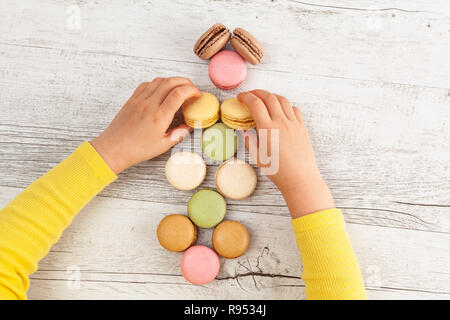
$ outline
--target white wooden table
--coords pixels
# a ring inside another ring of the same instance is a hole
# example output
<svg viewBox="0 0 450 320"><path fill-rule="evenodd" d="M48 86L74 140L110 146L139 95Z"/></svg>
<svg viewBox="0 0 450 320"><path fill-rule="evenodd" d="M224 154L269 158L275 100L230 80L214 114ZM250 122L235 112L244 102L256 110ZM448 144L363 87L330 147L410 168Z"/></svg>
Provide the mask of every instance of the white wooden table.
<svg viewBox="0 0 450 320"><path fill-rule="evenodd" d="M158 76L182 75L191 78L201 89L215 93L221 99L231 97L241 90L264 88L286 96L302 109L317 155L320 168L346 218L348 231L360 262L369 297L373 299L450 299L450 1L406 0L210 1L123 0L107 1L29 0L25 1L1 0L0 5L0 176L0 206L4 205L34 180L62 160L84 140L93 138L102 131L138 84ZM205 286L192 286L185 281L179 270L180 254L166 252L158 244L154 230L161 218L170 213L186 213L186 204L192 192L178 192L170 187L163 176L167 154L128 170L83 210L33 274L29 294L30 299L110 298L165 299L193 298L198 299L304 299L304 289L300 258L291 228L289 213L279 192L267 178L260 176L257 190L250 199L229 202L228 218L243 222L251 231L251 246L244 256L235 260L221 260L222 268L217 280ZM252 32L265 45L266 53L263 64L250 67L247 81L237 90L226 92L215 89L207 77L207 63L193 55L192 47L197 37L214 22L221 22L232 28L240 26ZM202 230L198 243L210 245L211 232ZM214 167L209 167L205 186L213 187Z"/></svg>

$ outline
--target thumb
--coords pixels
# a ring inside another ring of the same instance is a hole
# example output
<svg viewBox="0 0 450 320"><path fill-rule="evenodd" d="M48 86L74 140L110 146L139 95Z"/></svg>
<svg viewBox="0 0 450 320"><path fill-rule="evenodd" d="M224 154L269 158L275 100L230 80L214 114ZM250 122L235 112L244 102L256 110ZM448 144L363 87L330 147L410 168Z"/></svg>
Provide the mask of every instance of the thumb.
<svg viewBox="0 0 450 320"><path fill-rule="evenodd" d="M180 142L188 135L193 131L193 129L185 124L182 124L178 126L174 128L173 128L166 133L165 141L167 144L169 148L174 146Z"/></svg>
<svg viewBox="0 0 450 320"><path fill-rule="evenodd" d="M258 139L255 129L251 129L244 132L243 131L243 135L245 146L250 155L252 162L258 166L259 166L258 155L259 154Z"/></svg>

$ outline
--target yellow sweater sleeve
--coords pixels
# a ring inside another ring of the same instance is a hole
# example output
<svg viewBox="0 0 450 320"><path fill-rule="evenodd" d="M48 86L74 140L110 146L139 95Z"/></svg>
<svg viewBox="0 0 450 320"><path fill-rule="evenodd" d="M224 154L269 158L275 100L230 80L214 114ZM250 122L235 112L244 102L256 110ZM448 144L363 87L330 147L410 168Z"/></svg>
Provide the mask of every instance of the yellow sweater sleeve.
<svg viewBox="0 0 450 320"><path fill-rule="evenodd" d="M330 300L347 299L366 299L365 288L357 260L345 229L345 223L341 211L337 209L325 210L291 220L296 237L297 243L302 257L303 267L303 273L302 277L305 282L307 299L319 300L320 299Z"/></svg>
<svg viewBox="0 0 450 320"><path fill-rule="evenodd" d="M88 142L84 142L67 158L54 168L33 183L0 211L0 299L26 299L26 292L29 286L29 275L36 271L38 262L47 254L51 246L58 241L64 230L83 207L106 186L117 178L100 156Z"/></svg>

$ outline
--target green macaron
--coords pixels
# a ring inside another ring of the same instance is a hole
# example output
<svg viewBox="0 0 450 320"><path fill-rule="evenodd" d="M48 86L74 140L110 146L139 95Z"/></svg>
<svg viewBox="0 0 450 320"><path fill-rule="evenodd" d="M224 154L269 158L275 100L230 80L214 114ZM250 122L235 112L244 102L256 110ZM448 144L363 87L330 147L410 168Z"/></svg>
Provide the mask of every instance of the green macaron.
<svg viewBox="0 0 450 320"><path fill-rule="evenodd" d="M208 158L218 161L223 161L233 157L236 152L237 148L237 137L235 133L235 130L228 127L222 123L217 123L203 131L202 138L202 151L206 154Z"/></svg>
<svg viewBox="0 0 450 320"><path fill-rule="evenodd" d="M223 219L225 215L226 211L226 202L222 195L215 191L210 189L202 189L193 194L188 203L188 213L189 217L194 223L196 225L201 228L211 228L215 226L220 223Z"/></svg>

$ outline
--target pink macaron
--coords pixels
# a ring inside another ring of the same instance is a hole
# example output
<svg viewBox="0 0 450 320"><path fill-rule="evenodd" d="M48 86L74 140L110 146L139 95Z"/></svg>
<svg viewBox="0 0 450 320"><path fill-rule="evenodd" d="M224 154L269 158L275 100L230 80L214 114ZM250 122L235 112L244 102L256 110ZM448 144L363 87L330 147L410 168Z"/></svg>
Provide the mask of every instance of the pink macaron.
<svg viewBox="0 0 450 320"><path fill-rule="evenodd" d="M220 89L226 90L230 90L235 88L239 86L245 79L247 74L247 67L245 62L241 56L235 52L230 50L224 50L214 55L210 61L209 66L209 76L214 85Z"/></svg>
<svg viewBox="0 0 450 320"><path fill-rule="evenodd" d="M206 284L212 281L217 275L219 271L220 267L220 261L218 256L213 250L208 247L201 245L196 245L188 249L183 255L181 261L181 271L185 279L191 283L197 285L201 285Z"/></svg>

